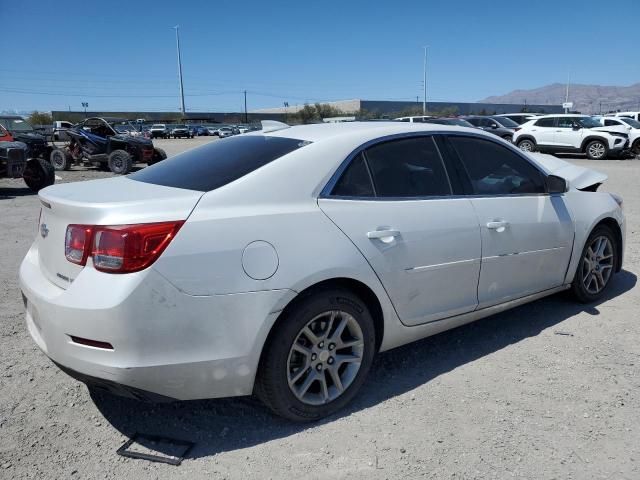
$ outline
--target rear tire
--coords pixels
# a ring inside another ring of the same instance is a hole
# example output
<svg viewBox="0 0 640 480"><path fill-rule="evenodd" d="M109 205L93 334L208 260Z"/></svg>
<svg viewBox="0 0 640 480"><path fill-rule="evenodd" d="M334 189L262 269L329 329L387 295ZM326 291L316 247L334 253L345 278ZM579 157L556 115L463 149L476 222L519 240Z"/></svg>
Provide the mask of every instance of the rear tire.
<svg viewBox="0 0 640 480"><path fill-rule="evenodd" d="M585 151L587 158L593 160L604 160L607 156L608 150L607 146L603 141L599 140L594 140L589 142L586 146Z"/></svg>
<svg viewBox="0 0 640 480"><path fill-rule="evenodd" d="M524 139L520 141L519 141L517 145L519 149L525 152L533 152L536 150L536 146L534 142L532 140L528 139Z"/></svg>
<svg viewBox="0 0 640 480"><path fill-rule="evenodd" d="M133 160L130 154L123 150L116 150L110 153L108 158L108 162L109 170L115 174L123 175L128 174L131 170L133 164Z"/></svg>
<svg viewBox="0 0 640 480"><path fill-rule="evenodd" d="M375 350L375 329L373 320L367 307L361 299L349 291L341 289L328 289L301 296L279 321L265 347L256 380L255 393L275 414L297 422L314 421L330 415L343 407L352 400L362 385L371 366Z"/></svg>
<svg viewBox="0 0 640 480"><path fill-rule="evenodd" d="M54 184L55 180L55 170L49 161L40 158L36 159L32 159L28 160L23 174L23 178L27 186L33 191L37 193L40 190Z"/></svg>
<svg viewBox="0 0 640 480"><path fill-rule="evenodd" d="M147 162L147 165L150 166L158 162L166 159L167 157L166 153L163 149L159 148L154 148L154 152L151 161Z"/></svg>
<svg viewBox="0 0 640 480"><path fill-rule="evenodd" d="M54 169L60 171L69 170L71 166L71 158L69 154L63 149L57 148L53 149L50 155L50 163L53 165Z"/></svg>
<svg viewBox="0 0 640 480"><path fill-rule="evenodd" d="M611 282L611 279L617 268L618 258L617 246L614 235L611 229L604 225L598 225L591 233L586 241L577 267L572 285L572 291L577 300L583 303L589 303L600 299Z"/></svg>

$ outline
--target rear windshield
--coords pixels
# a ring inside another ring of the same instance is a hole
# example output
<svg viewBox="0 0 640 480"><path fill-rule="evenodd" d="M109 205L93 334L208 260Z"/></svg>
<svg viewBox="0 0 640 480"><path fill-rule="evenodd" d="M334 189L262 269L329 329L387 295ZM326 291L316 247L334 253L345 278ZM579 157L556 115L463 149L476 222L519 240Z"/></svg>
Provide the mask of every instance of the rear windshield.
<svg viewBox="0 0 640 480"><path fill-rule="evenodd" d="M190 150L132 174L128 178L138 181L159 185L201 191L210 191L230 183L267 164L299 148L307 143L300 140L286 138L257 135L255 136L240 136L214 141L201 147Z"/></svg>

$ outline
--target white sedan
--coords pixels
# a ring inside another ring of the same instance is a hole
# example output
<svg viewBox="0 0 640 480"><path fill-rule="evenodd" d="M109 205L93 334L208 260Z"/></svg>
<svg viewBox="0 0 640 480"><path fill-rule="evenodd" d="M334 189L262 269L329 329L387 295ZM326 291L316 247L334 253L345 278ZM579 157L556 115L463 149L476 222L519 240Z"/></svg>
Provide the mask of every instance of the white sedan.
<svg viewBox="0 0 640 480"><path fill-rule="evenodd" d="M204 145L124 177L52 186L40 191L41 209L37 238L19 269L28 330L39 347L70 375L122 395L161 400L181 400L256 394L275 412L294 421L314 420L332 413L351 400L363 384L375 354L569 288L582 303L600 299L623 261L625 224L620 197L596 190L606 176L545 155L529 155L491 134L474 129L419 123L380 122L329 124L290 127L274 122L257 131Z"/></svg>

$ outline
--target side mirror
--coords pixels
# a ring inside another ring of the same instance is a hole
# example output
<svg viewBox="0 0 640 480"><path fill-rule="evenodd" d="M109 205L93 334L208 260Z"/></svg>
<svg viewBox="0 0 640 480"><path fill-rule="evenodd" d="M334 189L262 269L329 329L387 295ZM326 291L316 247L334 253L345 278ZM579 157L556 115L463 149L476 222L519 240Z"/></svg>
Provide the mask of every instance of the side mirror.
<svg viewBox="0 0 640 480"><path fill-rule="evenodd" d="M552 194L556 194L565 193L569 190L569 186L567 181L563 178L558 176L553 175L549 175L546 180L547 193Z"/></svg>
<svg viewBox="0 0 640 480"><path fill-rule="evenodd" d="M496 129L498 128L498 124L494 123L492 125L491 123L491 127L492 129Z"/></svg>
<svg viewBox="0 0 640 480"><path fill-rule="evenodd" d="M575 122L572 127L573 130L580 130L582 128L579 124L575 124Z"/></svg>

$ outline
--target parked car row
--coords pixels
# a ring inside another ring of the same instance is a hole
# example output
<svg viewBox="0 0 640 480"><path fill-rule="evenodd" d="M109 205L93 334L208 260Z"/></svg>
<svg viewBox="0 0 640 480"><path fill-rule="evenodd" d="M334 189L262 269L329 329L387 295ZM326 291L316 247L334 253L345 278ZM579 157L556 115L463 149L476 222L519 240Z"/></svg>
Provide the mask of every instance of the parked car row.
<svg viewBox="0 0 640 480"><path fill-rule="evenodd" d="M526 152L538 151L552 153L583 153L590 159L602 159L622 156L629 152L640 156L640 112L619 112L603 116L593 116L574 114L559 114L547 115L535 113L517 113L486 116L466 116L447 118L441 118L426 116L400 117L395 120L404 122L444 124L478 128L491 133L515 144Z"/></svg>
<svg viewBox="0 0 640 480"><path fill-rule="evenodd" d="M152 138L192 138L198 136L218 136L222 138L247 132L255 129L251 127L243 125L189 125L183 124L175 125L159 124L153 124L149 130L149 136Z"/></svg>

